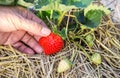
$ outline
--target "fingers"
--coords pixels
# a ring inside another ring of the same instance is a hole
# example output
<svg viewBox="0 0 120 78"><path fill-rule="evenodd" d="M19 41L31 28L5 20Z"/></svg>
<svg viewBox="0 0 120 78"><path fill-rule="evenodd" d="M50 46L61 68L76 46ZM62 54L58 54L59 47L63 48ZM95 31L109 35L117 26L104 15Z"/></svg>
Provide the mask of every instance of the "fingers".
<svg viewBox="0 0 120 78"><path fill-rule="evenodd" d="M0 32L0 46L2 44L3 45L8 39L11 33L4 32Z"/></svg>
<svg viewBox="0 0 120 78"><path fill-rule="evenodd" d="M50 29L48 29L45 23L32 13L24 8L18 7L17 8L19 9L19 13L23 16L23 19L20 19L21 23L20 28L32 33L35 35L46 36L48 36L50 33L51 32Z"/></svg>
<svg viewBox="0 0 120 78"><path fill-rule="evenodd" d="M4 45L13 44L19 41L22 37L22 35L23 37L26 32L24 31L14 31L16 32L12 32L8 33L8 37L7 35L6 37L7 33L2 36L7 38L5 42L4 41Z"/></svg>
<svg viewBox="0 0 120 78"><path fill-rule="evenodd" d="M19 24L19 29L22 29L29 32L35 34L33 35L44 36L48 36L50 33L51 32L50 29L49 29L46 27L44 27L40 24L39 24L36 22L23 18L18 20L22 21L21 22L21 24Z"/></svg>
<svg viewBox="0 0 120 78"><path fill-rule="evenodd" d="M24 34L26 35L21 39L22 42L26 44L30 47L37 53L41 53L43 50L38 43L33 37L28 34Z"/></svg>
<svg viewBox="0 0 120 78"><path fill-rule="evenodd" d="M29 47L25 45L21 42L19 42L13 45L13 47L14 47L20 51L25 53L31 55L35 54L34 50L33 50Z"/></svg>
<svg viewBox="0 0 120 78"><path fill-rule="evenodd" d="M8 36L6 41L4 41L3 45L6 45L10 44L17 49L27 54L30 54L31 55L35 53L41 53L43 51L39 44L38 45L38 41L35 37L34 39L34 35L32 36L29 34L23 31L15 31L17 32L13 32L8 35L10 36ZM5 33L2 37L1 35L1 39L3 37L5 39L4 37Z"/></svg>

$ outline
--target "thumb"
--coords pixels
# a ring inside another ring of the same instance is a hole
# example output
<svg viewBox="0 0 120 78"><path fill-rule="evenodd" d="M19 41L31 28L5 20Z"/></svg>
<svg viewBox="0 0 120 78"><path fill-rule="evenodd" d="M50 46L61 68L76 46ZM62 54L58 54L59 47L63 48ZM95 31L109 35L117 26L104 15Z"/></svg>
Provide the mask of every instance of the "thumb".
<svg viewBox="0 0 120 78"><path fill-rule="evenodd" d="M42 26L42 25L34 21L27 19L24 18L23 20L21 19L20 18L21 24L20 25L20 29L22 29L31 33L35 35L44 36L48 36L50 33L52 31L45 26Z"/></svg>

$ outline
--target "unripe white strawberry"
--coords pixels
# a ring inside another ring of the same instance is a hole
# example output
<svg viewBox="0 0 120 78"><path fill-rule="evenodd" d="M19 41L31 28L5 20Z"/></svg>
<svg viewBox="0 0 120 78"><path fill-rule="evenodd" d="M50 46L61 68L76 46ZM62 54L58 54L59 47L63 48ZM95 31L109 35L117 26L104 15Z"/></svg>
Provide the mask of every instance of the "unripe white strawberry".
<svg viewBox="0 0 120 78"><path fill-rule="evenodd" d="M57 72L60 73L61 73L68 70L72 67L72 65L71 61L67 59L64 59L60 61L58 65Z"/></svg>
<svg viewBox="0 0 120 78"><path fill-rule="evenodd" d="M102 60L101 55L98 53L94 53L91 57L91 59L92 63L97 64L95 65L101 64Z"/></svg>

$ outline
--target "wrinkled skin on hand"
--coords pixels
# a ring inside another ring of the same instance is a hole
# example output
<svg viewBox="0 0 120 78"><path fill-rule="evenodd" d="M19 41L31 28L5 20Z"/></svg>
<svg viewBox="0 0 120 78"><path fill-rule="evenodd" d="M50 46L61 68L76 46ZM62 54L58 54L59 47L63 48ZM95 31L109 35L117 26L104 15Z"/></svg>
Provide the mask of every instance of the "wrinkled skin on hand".
<svg viewBox="0 0 120 78"><path fill-rule="evenodd" d="M41 36L45 36L49 35L51 31L47 28L46 24L32 13L24 8L16 6L17 7L10 7L0 6L0 19L1 17L0 22L0 45L6 45L10 44L11 45L15 48L19 50L24 53L32 55L36 53L41 53L42 51L42 49L38 43L38 41Z"/></svg>

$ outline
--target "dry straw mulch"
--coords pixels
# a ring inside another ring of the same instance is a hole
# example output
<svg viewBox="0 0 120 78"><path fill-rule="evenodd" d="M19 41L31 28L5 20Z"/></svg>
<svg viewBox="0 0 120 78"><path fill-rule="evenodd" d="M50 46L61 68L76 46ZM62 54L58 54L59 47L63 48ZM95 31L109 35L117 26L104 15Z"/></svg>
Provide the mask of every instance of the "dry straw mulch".
<svg viewBox="0 0 120 78"><path fill-rule="evenodd" d="M0 46L0 78L120 78L120 28L119 30L120 23L113 23L113 22L110 17L109 15L107 18L110 20L106 21L106 17L103 18L101 25L95 30L95 33L96 39L92 48L85 48L83 49L89 53L93 52L97 52L101 54L102 58L102 64L97 66L89 62L86 56L85 55L84 51L78 48L73 44L70 44L64 47L64 49L60 52L54 55L48 56L43 55L45 54L38 54L31 56L29 56L18 51L13 48L9 45L10 46ZM69 70L63 73L58 73L56 72L58 64L59 61L65 57L70 58L71 58L72 54L74 54L75 52L75 56L73 59L73 67Z"/></svg>
<svg viewBox="0 0 120 78"><path fill-rule="evenodd" d="M78 49L72 44L69 45L65 47L62 51L57 54L50 56L46 56L43 54L38 54L31 56L29 56L18 51L14 49L10 46L0 46L0 78L120 78L120 30L118 27L118 23L114 23L110 20L106 22L103 21L101 25L96 31L96 36L98 36L95 41L95 42L94 46L90 49L86 48L85 49L88 53L92 51L93 52L97 52L101 54L102 56L102 64L97 66L93 64L90 63L85 56L84 52L83 51ZM76 53L75 57L73 61L74 65L71 69L65 72L60 74L56 72L57 66L58 66L58 62L64 57L70 58L73 53Z"/></svg>

